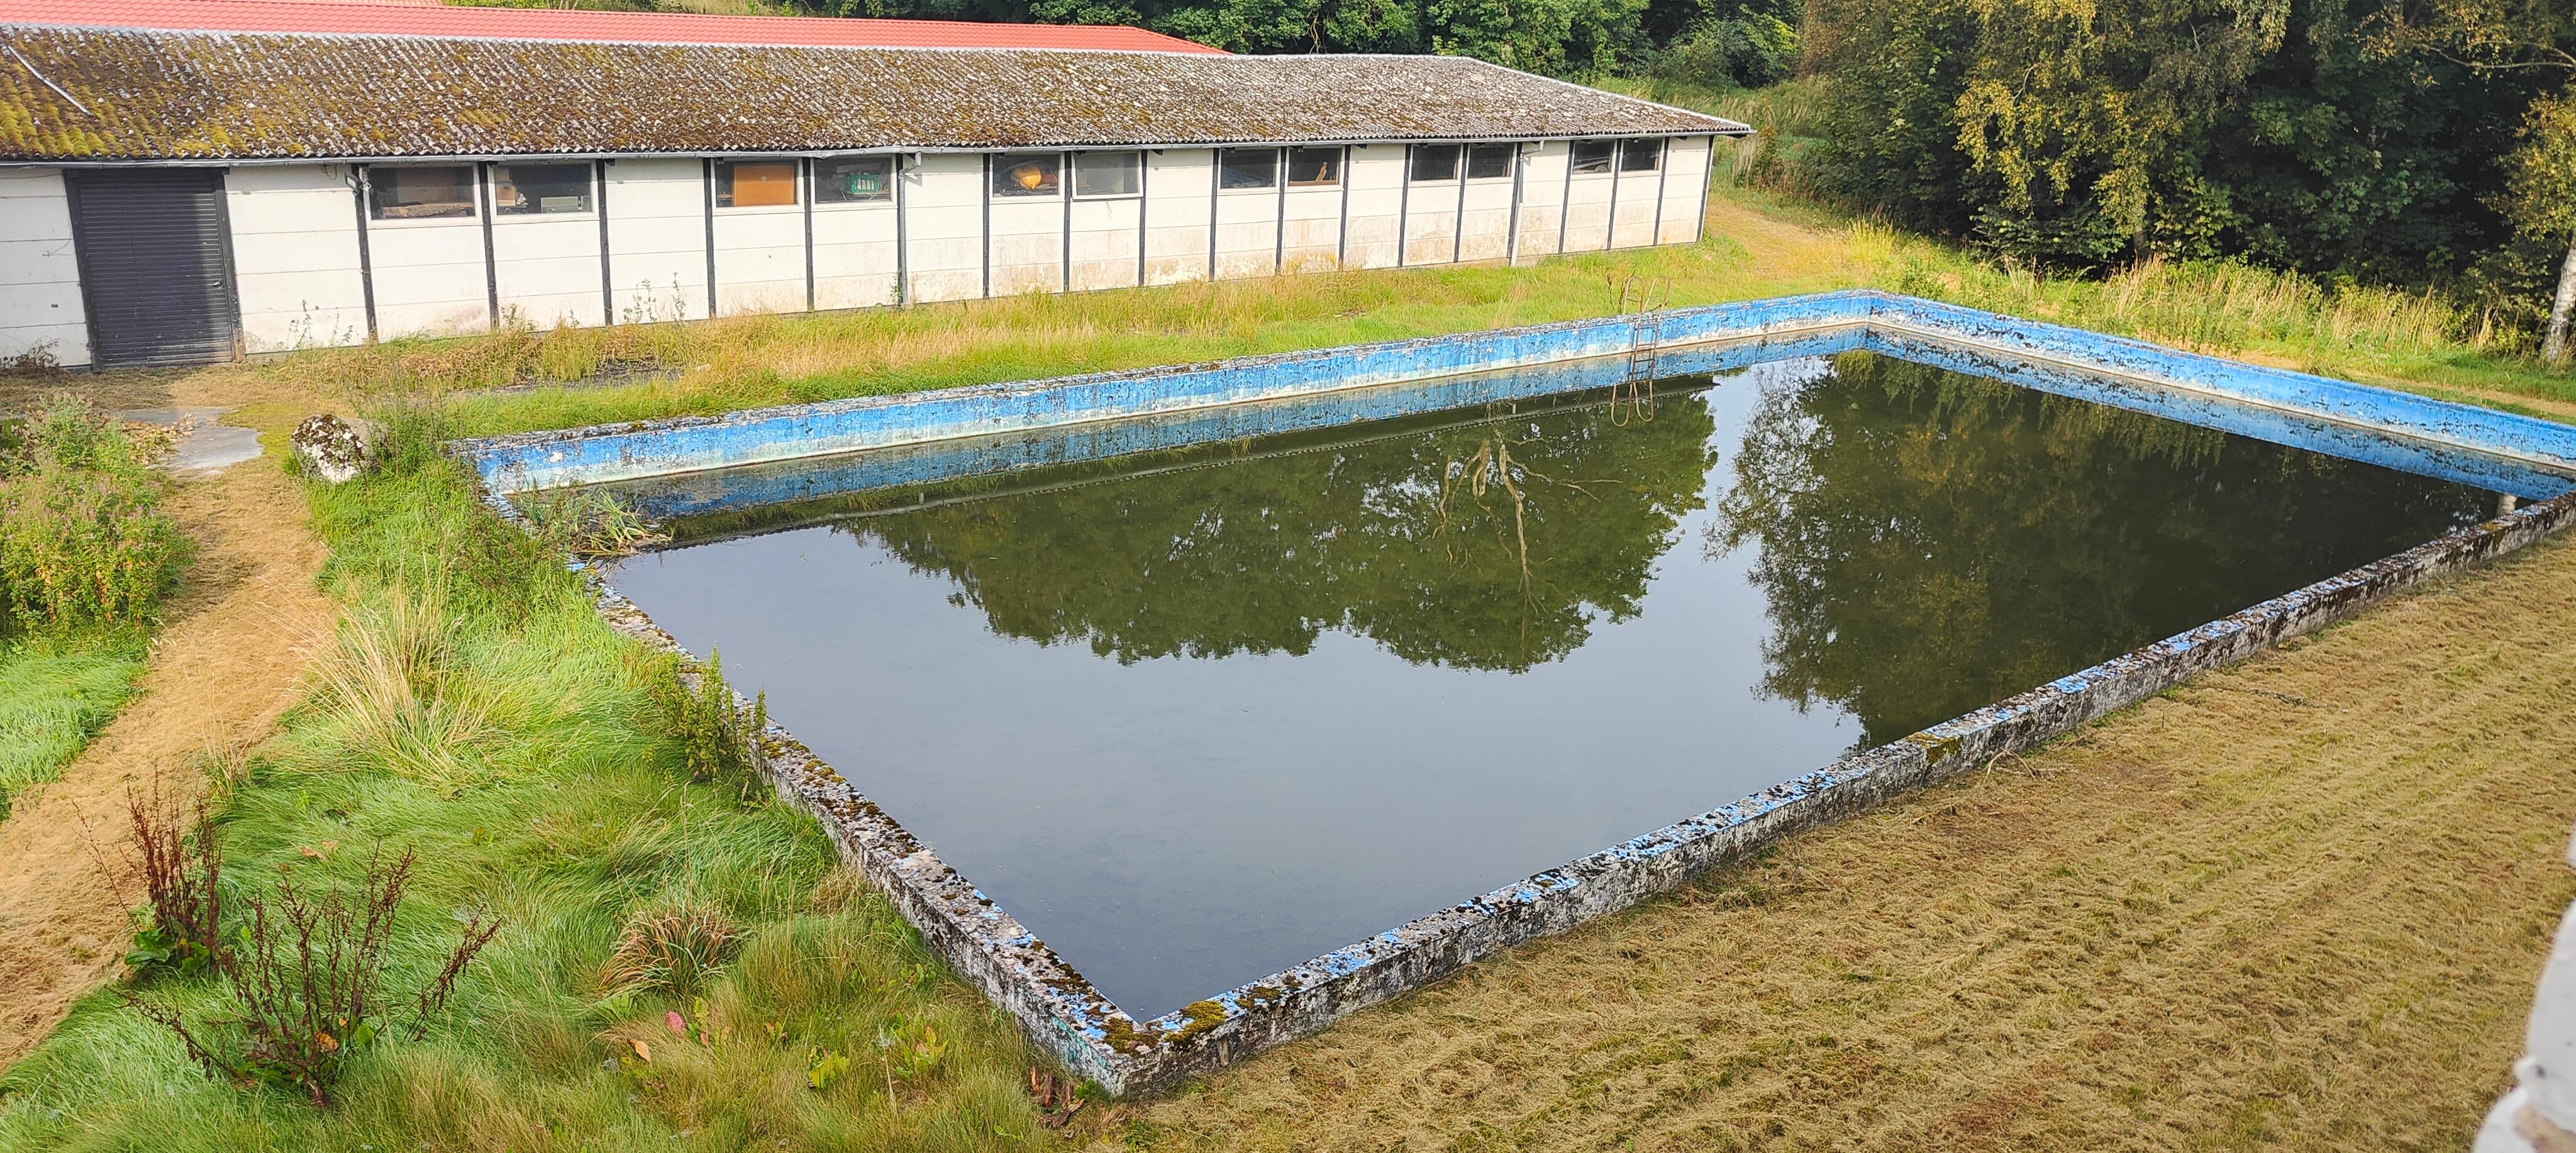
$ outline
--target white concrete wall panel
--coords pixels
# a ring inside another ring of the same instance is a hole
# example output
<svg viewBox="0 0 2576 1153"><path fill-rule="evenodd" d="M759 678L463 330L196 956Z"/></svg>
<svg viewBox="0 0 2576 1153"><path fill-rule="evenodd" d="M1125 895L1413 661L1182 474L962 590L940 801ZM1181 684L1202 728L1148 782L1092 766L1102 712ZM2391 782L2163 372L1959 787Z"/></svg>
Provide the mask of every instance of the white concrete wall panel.
<svg viewBox="0 0 2576 1153"><path fill-rule="evenodd" d="M0 357L14 357L40 349L65 366L86 366L91 359L68 203L60 170L48 169L0 169Z"/></svg>
<svg viewBox="0 0 2576 1153"><path fill-rule="evenodd" d="M1563 141L1552 141L1528 150L1524 153L1518 255L1523 260L1554 254L1559 247L1560 206L1564 203L1566 166L1570 159L1569 146Z"/></svg>
<svg viewBox="0 0 2576 1153"><path fill-rule="evenodd" d="M974 298L983 294L983 222L984 170L982 157L970 154L926 154L903 177L911 300L926 302Z"/></svg>
<svg viewBox="0 0 2576 1153"><path fill-rule="evenodd" d="M1068 203L1060 196L1042 197L995 197L990 208L993 234L990 248L992 296L1061 291L1064 280L1063 252Z"/></svg>
<svg viewBox="0 0 2576 1153"><path fill-rule="evenodd" d="M1513 179L1505 178L1470 180L1465 189L1465 207L1458 250L1462 261L1501 260L1507 255L1511 220Z"/></svg>
<svg viewBox="0 0 2576 1153"><path fill-rule="evenodd" d="M404 336L445 336L488 330L492 321L481 222L474 218L435 218L425 220L371 220L368 234L380 336L390 339Z"/></svg>
<svg viewBox="0 0 2576 1153"><path fill-rule="evenodd" d="M1659 196L1665 184L1659 170L1623 171L1616 174L1619 179L1613 248L1648 247L1653 241Z"/></svg>
<svg viewBox="0 0 2576 1153"><path fill-rule="evenodd" d="M740 208L717 208L713 221L716 247L717 307L719 316L806 310L804 215L800 204Z"/></svg>
<svg viewBox="0 0 2576 1153"><path fill-rule="evenodd" d="M1669 168L1664 187L1664 203L1656 244L1690 243L1699 238L1701 226L1702 193L1710 177L1713 146L1713 138L1702 137L1674 141L1668 153Z"/></svg>
<svg viewBox="0 0 2576 1153"><path fill-rule="evenodd" d="M1350 182L1345 264L1352 268L1389 268L1398 265L1398 232L1400 216L1404 206L1405 148L1400 144L1353 146L1346 177Z"/></svg>
<svg viewBox="0 0 2576 1153"><path fill-rule="evenodd" d="M1127 287L1137 284L1142 200L1136 196L1095 199L1076 199L1071 207L1072 285L1077 291Z"/></svg>
<svg viewBox="0 0 2576 1153"><path fill-rule="evenodd" d="M1276 269L1279 237L1278 187L1220 190L1217 214L1217 275L1221 280L1271 275Z"/></svg>
<svg viewBox="0 0 2576 1153"><path fill-rule="evenodd" d="M367 339L365 292L358 247L358 202L347 165L238 166L227 173L225 184L238 299L246 350L256 353L360 344Z"/></svg>
<svg viewBox="0 0 2576 1153"><path fill-rule="evenodd" d="M1292 188L1287 191L1282 269L1289 272L1329 271L1337 267L1342 189L1339 185Z"/></svg>
<svg viewBox="0 0 2576 1153"><path fill-rule="evenodd" d="M891 201L853 204L816 204L813 217L815 294L817 308L828 310L887 305L897 301L896 211Z"/></svg>
<svg viewBox="0 0 2576 1153"><path fill-rule="evenodd" d="M493 228L494 269L504 320L546 329L568 326L590 326L604 323L599 223L595 212L497 216Z"/></svg>
<svg viewBox="0 0 2576 1153"><path fill-rule="evenodd" d="M1609 215L1615 174L1577 173L1572 175L1570 185L1561 186L1565 194L1563 250L1570 253L1602 250L1607 247Z"/></svg>
<svg viewBox="0 0 2576 1153"><path fill-rule="evenodd" d="M703 319L707 314L705 224L706 192L701 162L693 159L627 159L607 165L606 207L610 220L611 278L618 323Z"/></svg>
<svg viewBox="0 0 2576 1153"><path fill-rule="evenodd" d="M1208 149L1170 149L1146 152L1145 201L1148 284L1168 284L1207 279L1209 264L1209 218L1214 152Z"/></svg>
<svg viewBox="0 0 2576 1153"><path fill-rule="evenodd" d="M1451 263L1455 253L1461 189L1461 182L1455 179L1442 181L1415 181L1410 184L1409 205L1405 225L1405 265L1414 266Z"/></svg>

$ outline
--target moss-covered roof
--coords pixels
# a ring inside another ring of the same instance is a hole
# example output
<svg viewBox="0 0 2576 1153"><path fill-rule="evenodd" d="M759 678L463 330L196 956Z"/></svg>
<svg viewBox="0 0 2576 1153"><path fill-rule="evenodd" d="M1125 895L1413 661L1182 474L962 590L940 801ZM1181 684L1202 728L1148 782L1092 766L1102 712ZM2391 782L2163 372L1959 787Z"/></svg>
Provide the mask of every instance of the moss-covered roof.
<svg viewBox="0 0 2576 1153"><path fill-rule="evenodd" d="M1742 132L1731 122L1456 57L1200 55L1056 50L761 47L287 34L207 33L0 24L0 160L184 160L816 151L881 148L988 148L1253 142L1454 140Z"/></svg>

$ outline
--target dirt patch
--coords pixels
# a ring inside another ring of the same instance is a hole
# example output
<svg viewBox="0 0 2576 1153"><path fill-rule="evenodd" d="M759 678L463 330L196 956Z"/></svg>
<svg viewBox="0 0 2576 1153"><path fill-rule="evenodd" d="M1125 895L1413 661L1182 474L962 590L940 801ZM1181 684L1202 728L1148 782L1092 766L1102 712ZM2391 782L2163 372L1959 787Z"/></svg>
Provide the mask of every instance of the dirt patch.
<svg viewBox="0 0 2576 1153"><path fill-rule="evenodd" d="M132 930L127 914L142 898L131 880L102 869L93 836L115 856L131 840L124 816L126 788L163 773L172 787L197 787L200 761L211 750L246 747L264 735L288 702L310 638L326 635L336 609L314 583L325 551L312 534L300 485L265 457L175 487L169 507L198 545L198 553L155 638L140 696L66 768L60 780L22 793L0 829L0 1069L36 1043L77 998L116 976ZM80 391L121 403L168 392L165 381L112 380Z"/></svg>
<svg viewBox="0 0 2576 1153"><path fill-rule="evenodd" d="M2461 1148L2509 1073L2551 929L2576 887L2562 859L2576 800L2576 541L2563 541L2388 605L2312 641L2200 680L2041 750L1848 823L1795 838L1766 859L1721 870L1680 895L1516 952L1235 1069L1145 1112L1114 1136L1153 1149Z"/></svg>

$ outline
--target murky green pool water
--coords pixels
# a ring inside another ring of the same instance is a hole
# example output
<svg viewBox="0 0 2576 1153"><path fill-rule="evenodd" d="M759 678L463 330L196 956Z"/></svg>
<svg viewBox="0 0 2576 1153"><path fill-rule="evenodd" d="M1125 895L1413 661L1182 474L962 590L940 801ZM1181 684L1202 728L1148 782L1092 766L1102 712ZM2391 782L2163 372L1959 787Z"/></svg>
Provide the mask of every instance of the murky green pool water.
<svg viewBox="0 0 2576 1153"><path fill-rule="evenodd" d="M772 714L1139 1019L1151 1017L2187 628L2493 514L2491 493L1857 352L1767 365L1715 380L1665 380L1648 396L1587 394L680 521L676 547L625 563L614 584L694 652L718 651L738 688L766 690Z"/></svg>

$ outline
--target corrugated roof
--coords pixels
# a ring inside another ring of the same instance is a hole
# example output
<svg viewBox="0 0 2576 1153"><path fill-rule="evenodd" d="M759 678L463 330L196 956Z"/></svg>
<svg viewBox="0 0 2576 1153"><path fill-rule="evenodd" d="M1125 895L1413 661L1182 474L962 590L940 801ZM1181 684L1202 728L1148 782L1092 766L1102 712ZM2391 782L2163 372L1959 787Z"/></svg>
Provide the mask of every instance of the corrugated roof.
<svg viewBox="0 0 2576 1153"><path fill-rule="evenodd" d="M78 29L0 25L0 160L189 160L941 149L1742 133L1736 123L1456 57L1211 55L1008 49L746 47Z"/></svg>
<svg viewBox="0 0 2576 1153"><path fill-rule="evenodd" d="M0 0L0 23L202 31L297 32L610 42L823 46L1018 47L1217 53L1221 50L1137 28L1121 26L1069 26L921 20L738 16L673 13L462 7L400 3L300 2L296 0Z"/></svg>

